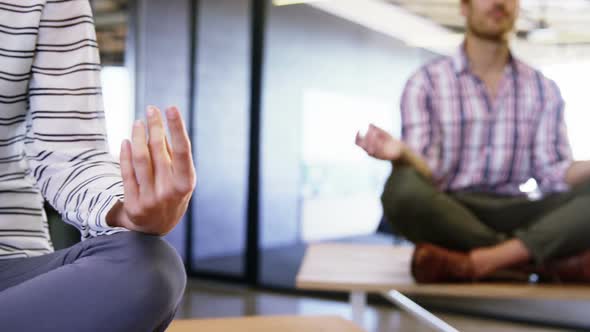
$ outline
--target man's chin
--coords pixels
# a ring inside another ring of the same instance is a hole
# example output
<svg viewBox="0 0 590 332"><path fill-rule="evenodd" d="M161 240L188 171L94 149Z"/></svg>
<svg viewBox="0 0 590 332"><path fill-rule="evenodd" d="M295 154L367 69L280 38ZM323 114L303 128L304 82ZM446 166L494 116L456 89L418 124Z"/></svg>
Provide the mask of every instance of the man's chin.
<svg viewBox="0 0 590 332"><path fill-rule="evenodd" d="M507 40L510 32L502 29L496 30L487 30L485 31L477 29L472 29L472 34L481 39L490 41L503 42Z"/></svg>

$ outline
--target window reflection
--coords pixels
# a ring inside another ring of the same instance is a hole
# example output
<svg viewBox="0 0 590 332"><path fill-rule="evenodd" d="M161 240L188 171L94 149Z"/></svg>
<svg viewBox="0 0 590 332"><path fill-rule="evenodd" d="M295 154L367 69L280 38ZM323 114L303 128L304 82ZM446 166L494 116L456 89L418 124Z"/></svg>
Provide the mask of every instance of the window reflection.
<svg viewBox="0 0 590 332"><path fill-rule="evenodd" d="M127 68L119 66L107 66L102 68L101 77L103 90L103 94L108 140L110 150L113 155L118 156L120 151L120 145L122 140L129 137L134 117L132 110L131 97L132 99L129 70Z"/></svg>
<svg viewBox="0 0 590 332"><path fill-rule="evenodd" d="M125 66L127 45L127 37L130 29L129 24L129 5L128 0L90 0L93 10L97 41L99 45L100 58L102 66L101 79L109 148L112 154L118 157L122 140L129 137L132 124L134 118L132 101L133 95L130 70Z"/></svg>
<svg viewBox="0 0 590 332"><path fill-rule="evenodd" d="M367 158L365 153L351 143L359 127L366 127L369 122L393 132L393 123L399 123L391 109L389 100L383 100L361 96L344 95L339 93L310 90L305 92L303 98L302 172L303 176L301 216L302 230L302 240L306 242L358 235L366 235L374 232L381 217L379 194L390 168L388 164ZM338 125L329 125L337 120Z"/></svg>
<svg viewBox="0 0 590 332"><path fill-rule="evenodd" d="M582 82L590 76L590 60L562 63L558 63L551 65L547 65L543 67L544 74L555 81L560 88L563 97L565 101L565 115L568 132L573 152L574 158L578 160L583 160L590 159L590 150L588 128L588 123L590 123L590 115L588 101L588 84Z"/></svg>

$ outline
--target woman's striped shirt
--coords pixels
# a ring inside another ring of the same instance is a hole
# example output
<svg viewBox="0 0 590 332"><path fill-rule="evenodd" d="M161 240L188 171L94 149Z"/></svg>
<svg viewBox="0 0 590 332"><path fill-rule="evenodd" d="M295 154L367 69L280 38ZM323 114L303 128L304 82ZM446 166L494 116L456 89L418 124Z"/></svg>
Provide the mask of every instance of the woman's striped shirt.
<svg viewBox="0 0 590 332"><path fill-rule="evenodd" d="M46 199L61 215L64 220L78 228L84 239L118 231L106 225L105 216L114 203L124 196L119 165L108 152L100 80L100 64L91 9L88 0L0 0L0 259L20 258L42 255L52 251L43 203Z"/></svg>

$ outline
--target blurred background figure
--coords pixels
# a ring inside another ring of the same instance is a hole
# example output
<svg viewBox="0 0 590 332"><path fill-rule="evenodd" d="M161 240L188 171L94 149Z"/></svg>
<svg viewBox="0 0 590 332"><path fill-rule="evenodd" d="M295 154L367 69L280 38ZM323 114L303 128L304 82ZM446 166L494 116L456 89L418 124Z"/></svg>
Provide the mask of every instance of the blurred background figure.
<svg viewBox="0 0 590 332"><path fill-rule="evenodd" d="M394 169L386 185L382 198L385 214L396 230L418 245L412 263L412 272L418 282L470 281L487 278L503 268L521 269L532 260L538 265L556 265L543 272L560 281L590 281L584 267L590 264L590 253L583 239L590 235L586 210L590 162L573 160L564 118L564 102L558 87L540 72L517 59L510 52L509 39L518 15L519 0L464 0L461 12L468 18L465 41L454 56L440 58L421 68L407 83L401 104L402 118L402 141L396 139L372 125L365 136L357 135L357 144L375 158L393 162ZM534 201L520 191L520 186L532 178L538 181L543 199ZM554 260L580 254L562 261Z"/></svg>

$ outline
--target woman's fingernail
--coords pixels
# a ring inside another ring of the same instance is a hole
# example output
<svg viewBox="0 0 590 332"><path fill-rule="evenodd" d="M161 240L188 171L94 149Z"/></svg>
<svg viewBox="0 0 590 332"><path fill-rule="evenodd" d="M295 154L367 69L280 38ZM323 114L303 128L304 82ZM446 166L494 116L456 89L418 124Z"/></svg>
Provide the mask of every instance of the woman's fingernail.
<svg viewBox="0 0 590 332"><path fill-rule="evenodd" d="M169 108L166 110L166 114L169 119L176 119L178 116L178 112L176 108Z"/></svg>
<svg viewBox="0 0 590 332"><path fill-rule="evenodd" d="M147 111L147 116L149 117L153 117L155 114L155 110L153 106L148 106Z"/></svg>

